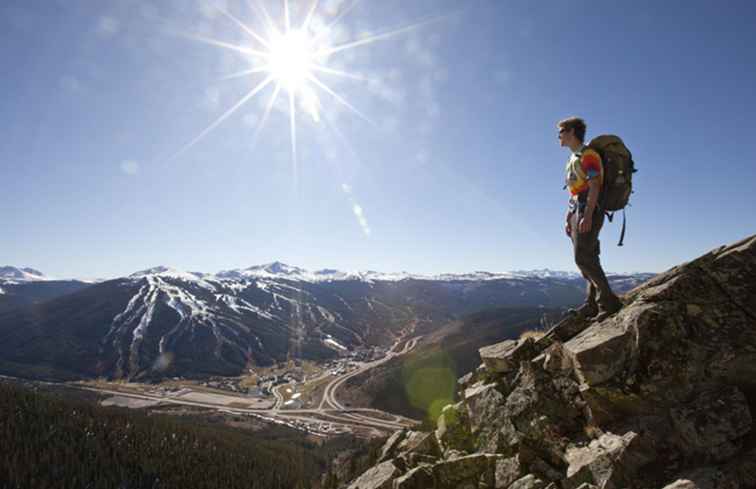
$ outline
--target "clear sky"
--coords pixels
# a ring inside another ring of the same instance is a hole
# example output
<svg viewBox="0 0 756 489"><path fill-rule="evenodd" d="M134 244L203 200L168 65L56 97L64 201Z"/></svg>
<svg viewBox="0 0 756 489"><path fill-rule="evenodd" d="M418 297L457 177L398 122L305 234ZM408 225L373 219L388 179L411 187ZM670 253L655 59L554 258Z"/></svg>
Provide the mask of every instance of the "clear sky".
<svg viewBox="0 0 756 489"><path fill-rule="evenodd" d="M361 0L319 40L319 46L336 46L417 23L430 22L319 59L328 69L350 72L355 78L320 71L312 74L364 117L312 82L306 85L317 98L300 96L295 106L297 154L293 159L288 93L283 88L258 138L254 137L276 84L269 85L189 148L185 147L267 76L266 72L228 79L222 78L260 64L259 57L208 43L208 39L259 50L263 47L224 11L266 39L266 24L254 0L200 1L184 0L4 0L0 5L0 54L4 67L0 83L0 264L34 267L58 277L112 277L159 265L208 273L278 260L302 267L432 273L547 268L576 271L564 225L563 167L569 153L557 145L556 121L577 114L588 121L588 137L603 133L620 134L633 152L638 167L625 247L616 247L620 225L607 223L602 235L602 260L607 271L659 271L756 232L756 3L749 1L555 1ZM353 5L351 0L320 0L309 27L321 30ZM261 0L281 30L284 25L283 0ZM310 1L290 0L293 26L303 23Z"/></svg>

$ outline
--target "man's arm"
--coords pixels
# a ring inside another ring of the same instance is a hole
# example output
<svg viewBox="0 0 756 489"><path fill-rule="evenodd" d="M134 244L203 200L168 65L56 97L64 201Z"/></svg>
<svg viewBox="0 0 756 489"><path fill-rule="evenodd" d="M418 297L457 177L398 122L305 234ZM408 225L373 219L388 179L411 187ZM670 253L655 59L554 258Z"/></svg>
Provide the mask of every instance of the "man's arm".
<svg viewBox="0 0 756 489"><path fill-rule="evenodd" d="M585 212L580 221L579 226L579 232L583 233L590 232L592 225L592 218L598 202L598 198L600 190L600 184L598 178L591 178L588 182L589 187Z"/></svg>

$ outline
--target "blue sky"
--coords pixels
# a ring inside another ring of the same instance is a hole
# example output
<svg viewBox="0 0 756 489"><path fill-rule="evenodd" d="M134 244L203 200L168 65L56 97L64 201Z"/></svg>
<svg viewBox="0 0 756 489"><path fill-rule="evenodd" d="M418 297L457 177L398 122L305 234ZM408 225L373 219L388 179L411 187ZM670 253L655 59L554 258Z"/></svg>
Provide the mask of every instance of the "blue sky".
<svg viewBox="0 0 756 489"><path fill-rule="evenodd" d="M755 3L747 1L633 2L632 10L620 2L469 1L423 0L361 0L325 38L332 46L427 20L434 21L392 37L331 55L327 66L362 76L362 81L319 72L318 78L361 112L370 123L318 88L320 122L297 106L297 165L292 159L288 99L281 96L253 146L253 136L273 89L269 86L192 147L179 151L264 78L263 74L220 80L250 66L249 56L196 40L197 35L246 46L255 42L209 1L80 1L24 0L0 4L0 55L6 68L0 80L0 183L0 264L30 266L59 277L112 277L157 265L210 272L279 260L307 268L365 269L427 273L546 268L576 270L562 224L567 194L561 189L567 152L557 144L555 122L573 114L587 119L589 137L605 132L621 135L633 152L639 168L624 248L616 247L620 225L607 223L602 235L602 262L609 271L660 271L756 231L756 123ZM227 0L219 5L261 34L265 29L261 16L244 1ZM321 0L312 28L327 25L352 2ZM303 21L308 3L291 0L293 24ZM264 0L273 18L282 18L282 1Z"/></svg>

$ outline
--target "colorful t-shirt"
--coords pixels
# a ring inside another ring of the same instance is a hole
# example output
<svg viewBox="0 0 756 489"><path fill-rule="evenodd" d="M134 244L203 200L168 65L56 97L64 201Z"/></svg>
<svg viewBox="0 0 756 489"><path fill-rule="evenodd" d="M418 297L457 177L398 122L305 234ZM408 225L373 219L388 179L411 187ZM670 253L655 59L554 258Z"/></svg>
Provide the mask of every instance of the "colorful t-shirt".
<svg viewBox="0 0 756 489"><path fill-rule="evenodd" d="M599 184L603 183L603 168L600 156L596 151L587 147L583 147L578 153L572 155L566 166L566 185L571 195L578 195L588 190L589 186L588 181L594 178L599 178Z"/></svg>

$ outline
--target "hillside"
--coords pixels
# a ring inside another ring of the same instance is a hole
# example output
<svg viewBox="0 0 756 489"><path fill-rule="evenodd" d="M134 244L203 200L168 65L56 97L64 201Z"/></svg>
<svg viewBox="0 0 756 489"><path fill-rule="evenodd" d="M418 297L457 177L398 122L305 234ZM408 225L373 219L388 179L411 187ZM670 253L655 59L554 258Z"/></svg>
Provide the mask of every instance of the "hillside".
<svg viewBox="0 0 756 489"><path fill-rule="evenodd" d="M560 310L526 307L511 307L486 310L448 323L444 326L426 331L420 330L415 333L424 333L414 350L406 355L396 358L364 374L351 378L341 390L340 397L353 405L368 406L418 419L425 419L430 415L434 420L438 415L441 404L453 400L456 387L456 379L478 367L480 363L478 349L485 345L509 339L518 338L522 332L541 328L543 323L559 315Z"/></svg>
<svg viewBox="0 0 756 489"><path fill-rule="evenodd" d="M163 267L146 270L124 278L97 283L65 295L57 295L48 300L35 300L33 304L0 310L0 372L16 376L61 380L100 377L151 380L175 377L238 376L249 367L270 365L294 358L322 361L362 348L387 347L407 332L408 326L418 320L438 326L463 315L489 308L508 306L565 307L581 301L585 281L573 274L517 273L499 275L478 273L472 275L425 278L411 276L389 277L379 274L349 275L334 271L308 272L278 263L266 267L210 274L182 272ZM612 275L613 286L624 291L644 278L643 274L635 276ZM35 283L23 286L42 287L47 285Z"/></svg>
<svg viewBox="0 0 756 489"><path fill-rule="evenodd" d="M459 380L461 402L445 405L432 432L397 431L384 445L380 462L351 483L350 489L409 488L609 489L630 488L699 489L756 487L756 432L753 428L756 395L756 235L671 269L624 295L625 308L600 323L569 316L542 338L504 341L479 349L484 366Z"/></svg>

